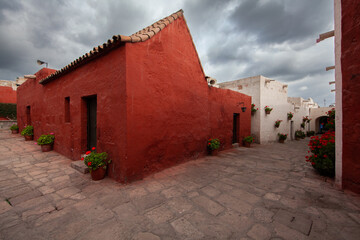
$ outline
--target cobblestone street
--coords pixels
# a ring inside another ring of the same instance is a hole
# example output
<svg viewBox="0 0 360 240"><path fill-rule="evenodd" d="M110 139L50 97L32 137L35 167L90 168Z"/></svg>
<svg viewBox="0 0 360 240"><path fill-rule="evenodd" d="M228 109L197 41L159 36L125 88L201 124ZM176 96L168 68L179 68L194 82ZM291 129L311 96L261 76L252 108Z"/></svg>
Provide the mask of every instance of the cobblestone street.
<svg viewBox="0 0 360 240"><path fill-rule="evenodd" d="M116 182L108 178L97 182L92 181L89 174L83 175L70 167L71 160L55 152L42 153L39 146L35 145L33 141L27 142L18 134L13 136L9 131L0 130L0 240L33 239L110 239L242 239L312 239L343 240L360 239L360 196L350 192L337 190L333 185L332 180L319 176L305 160L308 139L297 141L288 141L284 144L256 145L249 149L243 147L221 152L218 156L211 156L179 165L148 177L144 180L125 185Z"/></svg>

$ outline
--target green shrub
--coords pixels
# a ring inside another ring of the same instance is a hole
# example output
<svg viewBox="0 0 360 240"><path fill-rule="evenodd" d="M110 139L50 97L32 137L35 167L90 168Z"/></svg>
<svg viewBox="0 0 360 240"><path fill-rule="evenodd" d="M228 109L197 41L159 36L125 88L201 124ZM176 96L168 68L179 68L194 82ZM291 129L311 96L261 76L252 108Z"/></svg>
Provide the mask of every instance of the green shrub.
<svg viewBox="0 0 360 240"><path fill-rule="evenodd" d="M299 130L295 131L295 137L298 138L305 138L305 133L303 131Z"/></svg>
<svg viewBox="0 0 360 240"><path fill-rule="evenodd" d="M210 138L208 141L207 149L208 148L210 150L215 150L219 148L220 146L220 140L216 138Z"/></svg>
<svg viewBox="0 0 360 240"><path fill-rule="evenodd" d="M246 136L248 137L244 137L243 141L245 142L252 143L254 140L255 139L251 136Z"/></svg>
<svg viewBox="0 0 360 240"><path fill-rule="evenodd" d="M11 119L16 119L17 117L17 106L16 104L8 103L0 103L0 116L3 117Z"/></svg>
<svg viewBox="0 0 360 240"><path fill-rule="evenodd" d="M307 131L306 134L308 137L313 136L315 135L315 131Z"/></svg>
<svg viewBox="0 0 360 240"><path fill-rule="evenodd" d="M13 124L10 128L10 130L19 130L19 128L17 124Z"/></svg>
<svg viewBox="0 0 360 240"><path fill-rule="evenodd" d="M29 136L34 135L33 129L34 130L33 126L29 125L27 126L22 130L21 135L25 136Z"/></svg>
<svg viewBox="0 0 360 240"><path fill-rule="evenodd" d="M45 134L47 135L42 135L38 138L37 143L39 145L46 145L53 144L54 142L55 136L52 134Z"/></svg>

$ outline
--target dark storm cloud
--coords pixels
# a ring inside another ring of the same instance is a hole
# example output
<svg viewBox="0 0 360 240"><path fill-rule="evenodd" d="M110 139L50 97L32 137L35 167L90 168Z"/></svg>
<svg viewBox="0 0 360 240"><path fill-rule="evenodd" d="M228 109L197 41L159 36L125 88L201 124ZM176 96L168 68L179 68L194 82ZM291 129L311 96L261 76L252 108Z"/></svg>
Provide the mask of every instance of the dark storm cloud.
<svg viewBox="0 0 360 240"><path fill-rule="evenodd" d="M329 14L333 6L328 0L319 0L315 1L311 0L294 0L292 1L284 0L262 1L256 0L244 0L236 7L229 20L232 21L236 30L247 34L256 36L256 41L260 43L273 43L294 42L301 41L317 34L325 29L331 30L329 24L332 20L333 16Z"/></svg>

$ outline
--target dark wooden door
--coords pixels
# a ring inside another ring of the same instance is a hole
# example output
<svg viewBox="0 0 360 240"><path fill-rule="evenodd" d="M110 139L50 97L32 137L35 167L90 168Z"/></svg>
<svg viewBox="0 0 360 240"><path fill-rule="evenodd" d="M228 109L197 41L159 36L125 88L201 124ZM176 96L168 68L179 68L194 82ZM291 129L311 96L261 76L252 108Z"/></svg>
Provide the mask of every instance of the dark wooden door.
<svg viewBox="0 0 360 240"><path fill-rule="evenodd" d="M238 136L239 128L239 113L234 113L233 116L233 136L232 143L238 143L239 141L239 134Z"/></svg>
<svg viewBox="0 0 360 240"><path fill-rule="evenodd" d="M94 97L87 98L87 144L87 148L89 151L92 147L96 147L97 140L96 136L97 124L97 101L96 96Z"/></svg>

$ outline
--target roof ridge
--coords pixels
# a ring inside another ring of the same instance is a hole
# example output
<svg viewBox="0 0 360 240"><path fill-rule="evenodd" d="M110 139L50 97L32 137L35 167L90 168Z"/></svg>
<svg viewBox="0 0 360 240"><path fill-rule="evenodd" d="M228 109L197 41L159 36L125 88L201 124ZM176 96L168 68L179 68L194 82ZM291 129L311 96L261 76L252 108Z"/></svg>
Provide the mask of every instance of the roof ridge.
<svg viewBox="0 0 360 240"><path fill-rule="evenodd" d="M121 35L115 35L110 39L106 42L93 48L93 49L76 59L69 64L57 71L43 79L38 82L41 84L45 84L58 77L80 66L86 62L99 56L119 46L123 43L134 43L146 41L154 36L167 26L180 17L183 16L183 11L181 8L180 10L166 17L161 19L156 22L129 36Z"/></svg>

